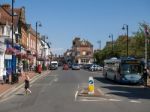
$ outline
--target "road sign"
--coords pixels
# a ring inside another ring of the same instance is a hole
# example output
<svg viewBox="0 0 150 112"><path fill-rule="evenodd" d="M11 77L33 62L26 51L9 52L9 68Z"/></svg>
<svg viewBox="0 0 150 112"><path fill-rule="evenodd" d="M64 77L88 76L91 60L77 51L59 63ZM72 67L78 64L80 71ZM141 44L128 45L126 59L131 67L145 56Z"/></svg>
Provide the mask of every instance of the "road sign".
<svg viewBox="0 0 150 112"><path fill-rule="evenodd" d="M88 90L88 94L94 94L94 81L93 77L89 77L89 83Z"/></svg>

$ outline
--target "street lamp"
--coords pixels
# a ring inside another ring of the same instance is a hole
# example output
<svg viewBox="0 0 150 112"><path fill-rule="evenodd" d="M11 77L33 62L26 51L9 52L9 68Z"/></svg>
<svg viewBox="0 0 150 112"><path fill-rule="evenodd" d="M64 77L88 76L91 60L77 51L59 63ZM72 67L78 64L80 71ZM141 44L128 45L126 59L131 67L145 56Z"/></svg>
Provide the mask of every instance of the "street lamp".
<svg viewBox="0 0 150 112"><path fill-rule="evenodd" d="M112 54L113 52L113 34L110 34L109 37L110 38L112 39Z"/></svg>
<svg viewBox="0 0 150 112"><path fill-rule="evenodd" d="M36 24L36 68L38 64L37 62L38 52L37 47L37 43L38 33L37 29L38 31L38 27L41 27L42 25L40 21L37 21Z"/></svg>
<svg viewBox="0 0 150 112"><path fill-rule="evenodd" d="M125 30L126 28L127 34L126 32L127 40L127 58L128 56L128 25L126 24L124 24L122 28L122 30Z"/></svg>
<svg viewBox="0 0 150 112"><path fill-rule="evenodd" d="M14 55L15 56L13 52L12 54L12 60L11 64L12 68L11 66L12 70L11 82L12 84L15 83L15 79L16 71L14 69L14 57L15 59ZM14 19L14 2L16 1L12 0L12 25L11 23L12 27L11 25L12 29L12 48L14 48L14 37L13 39L14 30L13 26L14 22L13 17Z"/></svg>
<svg viewBox="0 0 150 112"><path fill-rule="evenodd" d="M148 58L147 54L148 50L147 52L148 48L147 49L148 45L148 34L149 36L148 26L146 25L144 26L145 38L145 68L147 68L147 64Z"/></svg>

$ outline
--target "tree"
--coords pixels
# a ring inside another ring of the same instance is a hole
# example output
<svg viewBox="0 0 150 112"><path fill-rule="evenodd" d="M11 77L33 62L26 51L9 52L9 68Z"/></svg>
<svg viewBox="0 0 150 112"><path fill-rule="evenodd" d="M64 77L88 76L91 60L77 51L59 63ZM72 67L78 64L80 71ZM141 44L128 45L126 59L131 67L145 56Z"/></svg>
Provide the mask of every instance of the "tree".
<svg viewBox="0 0 150 112"><path fill-rule="evenodd" d="M106 46L101 50L95 53L94 54L94 58L96 58L98 64L99 63L103 63L103 60L107 58L114 57L125 57L127 53L127 46L126 41L127 43L127 37L122 35L117 38L117 39L114 43L114 48L113 53L111 47L112 47L110 42L107 42ZM150 31L150 26L148 24L144 23L139 23L139 28L137 32L134 32L132 36L128 37L128 43L129 47L128 48L128 52L129 56L140 58L144 58L145 48L145 33L144 29L146 25L148 28L148 34ZM150 33L148 36L148 59L150 59Z"/></svg>

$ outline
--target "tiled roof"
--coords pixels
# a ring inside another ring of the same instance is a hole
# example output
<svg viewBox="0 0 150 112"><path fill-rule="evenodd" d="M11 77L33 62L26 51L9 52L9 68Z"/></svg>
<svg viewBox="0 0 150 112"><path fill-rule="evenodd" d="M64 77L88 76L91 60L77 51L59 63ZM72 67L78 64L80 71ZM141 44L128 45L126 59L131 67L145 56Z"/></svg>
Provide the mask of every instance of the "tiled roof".
<svg viewBox="0 0 150 112"><path fill-rule="evenodd" d="M75 44L72 46L81 47L81 46L84 47L84 46L87 47L92 47L93 46L89 41L84 39L82 40L79 39L81 38L76 38L73 40L73 44Z"/></svg>
<svg viewBox="0 0 150 112"><path fill-rule="evenodd" d="M11 17L12 13L12 10L9 4L3 4L5 5L0 5L0 24L6 24L11 25L12 21L12 15ZM17 24L18 26L19 18L23 21L21 22L25 22L25 17L24 19L22 15L25 15L21 13L23 12L22 9L23 8L14 8L14 18L13 16L14 20L14 25L16 28Z"/></svg>

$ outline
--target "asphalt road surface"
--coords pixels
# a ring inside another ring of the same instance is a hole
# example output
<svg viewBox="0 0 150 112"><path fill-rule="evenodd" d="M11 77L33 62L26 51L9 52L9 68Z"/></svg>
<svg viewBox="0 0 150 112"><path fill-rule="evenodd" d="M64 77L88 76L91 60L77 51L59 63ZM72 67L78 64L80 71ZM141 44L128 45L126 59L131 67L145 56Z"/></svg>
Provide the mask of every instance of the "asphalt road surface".
<svg viewBox="0 0 150 112"><path fill-rule="evenodd" d="M65 71L61 69L63 68L59 68L58 70L52 72L46 76L34 82L31 86L32 94L30 95L24 95L24 90L23 88L18 91L2 102L0 102L0 112L150 112L150 88L143 88L142 86L134 85L120 85L109 80L104 79L101 72L91 72L84 70L67 70ZM80 88L84 88L88 86L88 80L89 76L93 76L94 77L95 85L104 95L101 97L82 97L77 95L79 87Z"/></svg>

